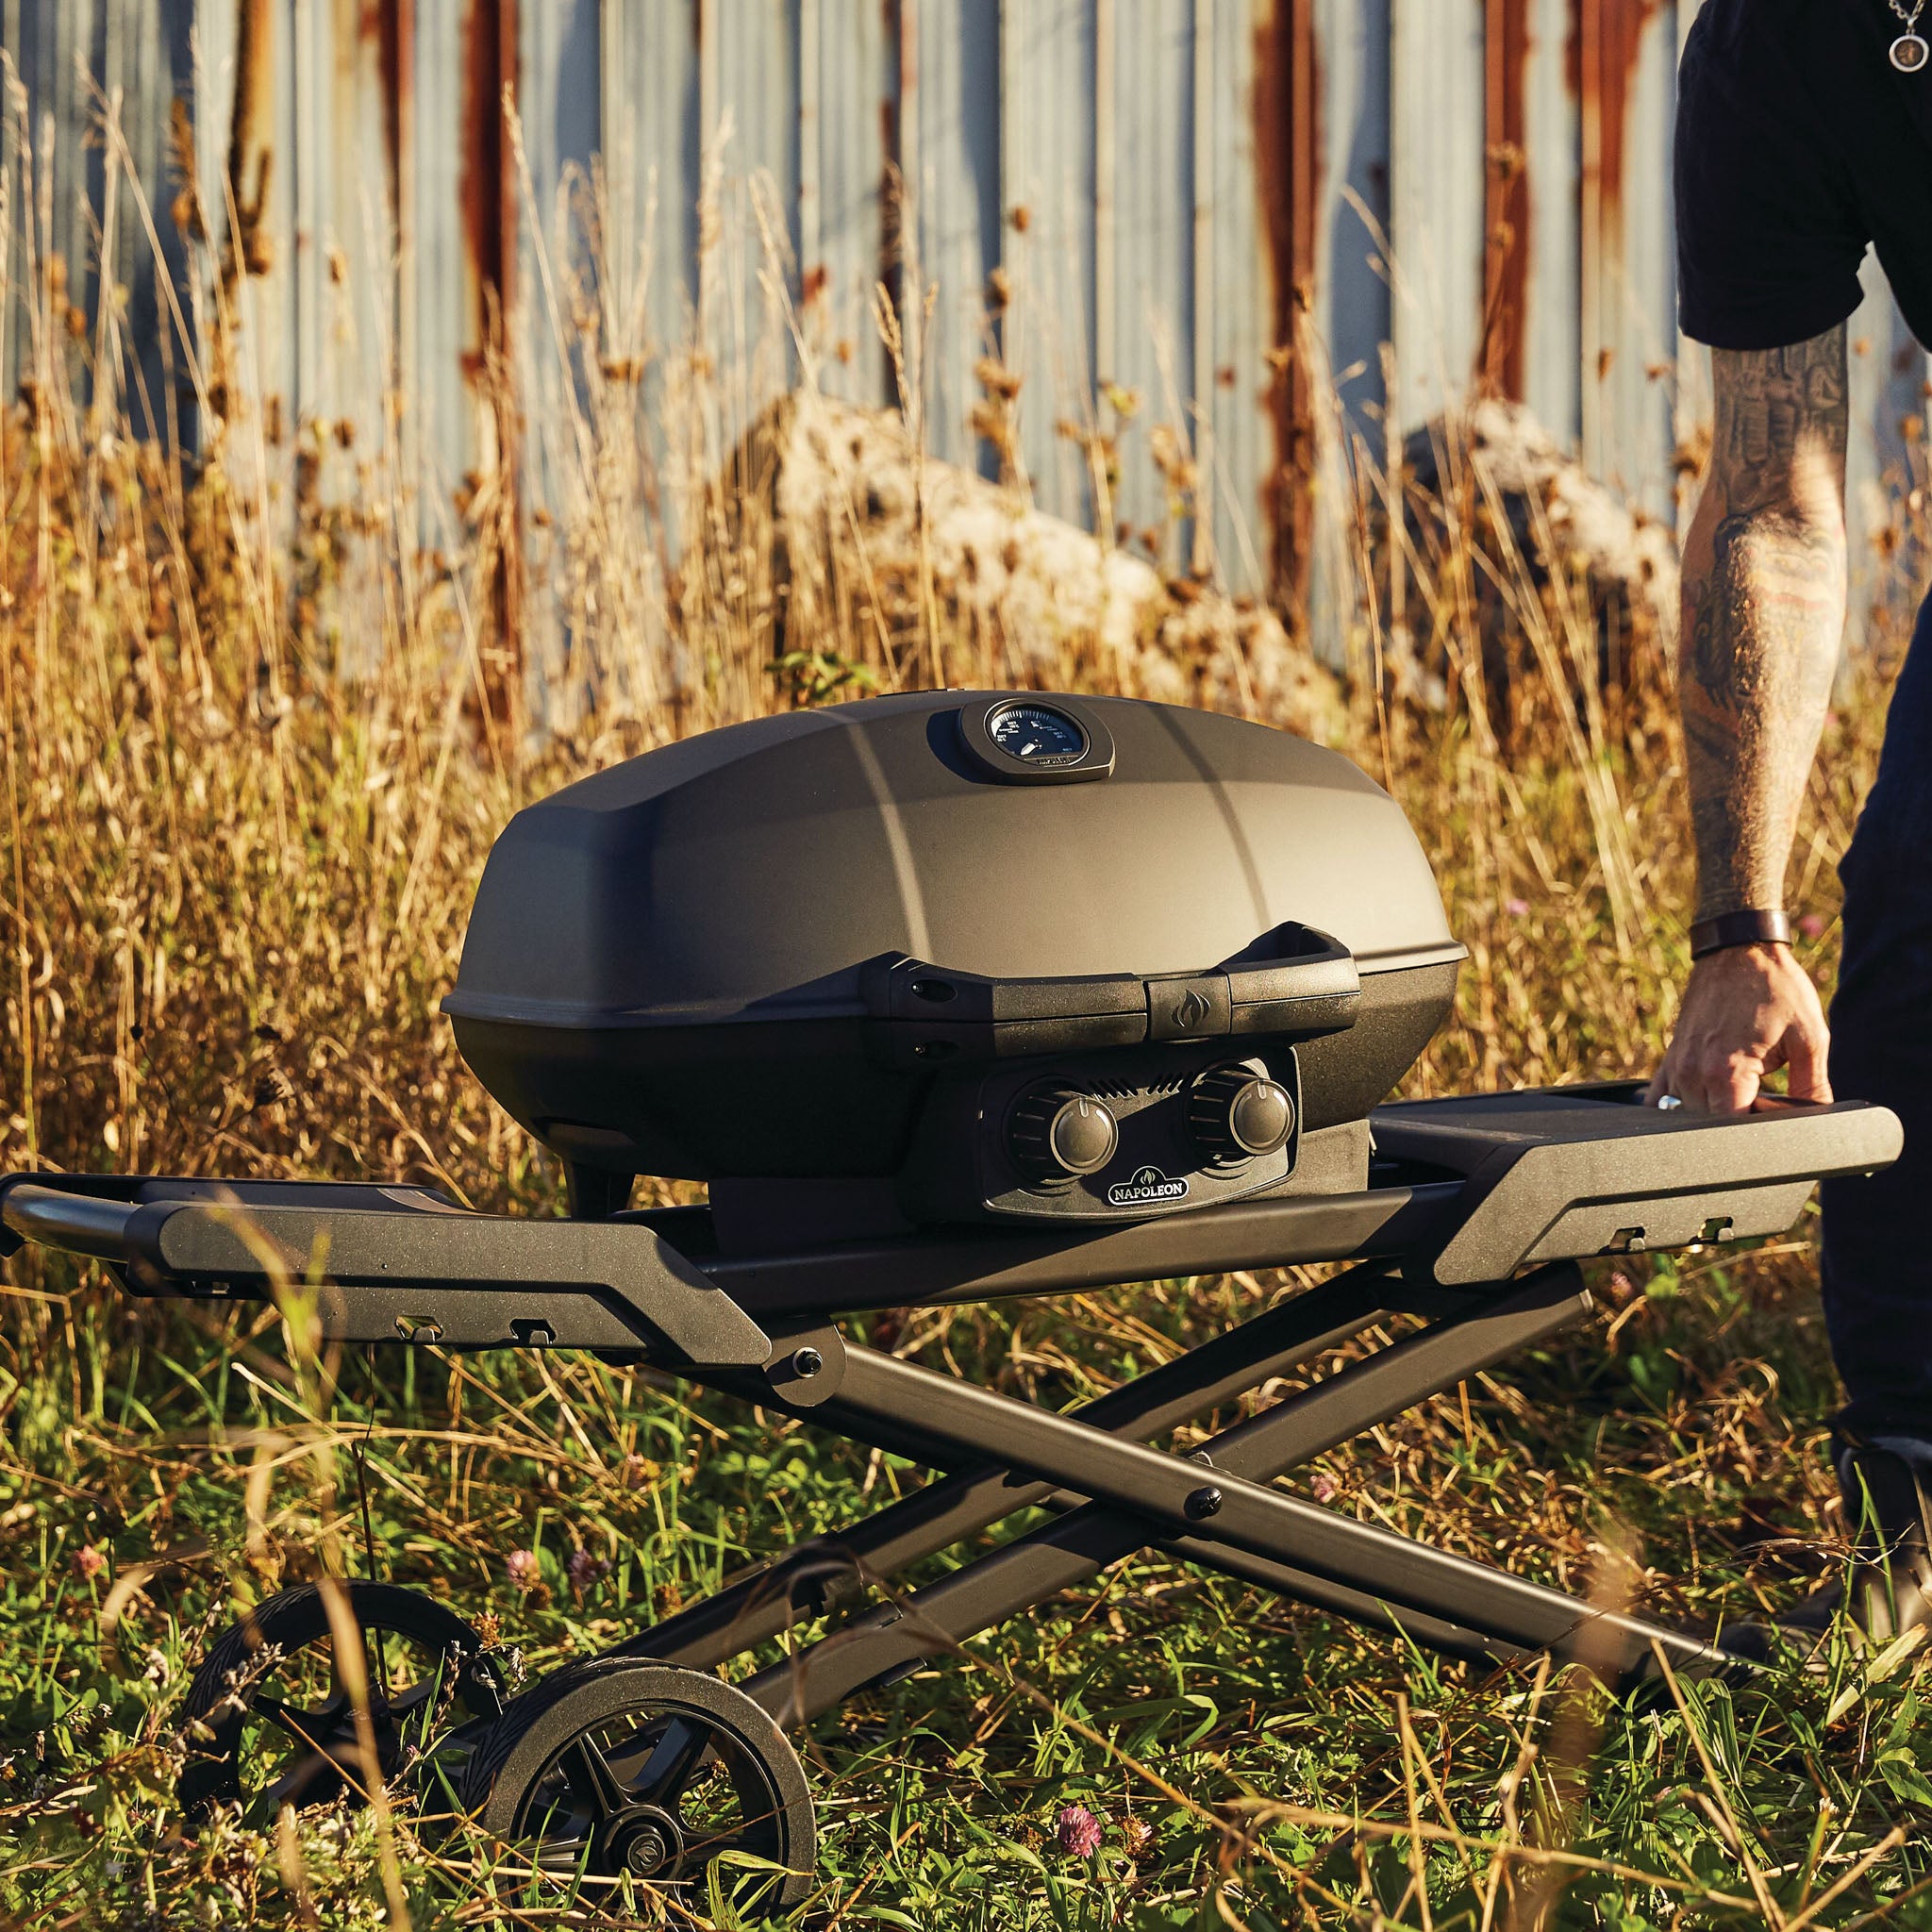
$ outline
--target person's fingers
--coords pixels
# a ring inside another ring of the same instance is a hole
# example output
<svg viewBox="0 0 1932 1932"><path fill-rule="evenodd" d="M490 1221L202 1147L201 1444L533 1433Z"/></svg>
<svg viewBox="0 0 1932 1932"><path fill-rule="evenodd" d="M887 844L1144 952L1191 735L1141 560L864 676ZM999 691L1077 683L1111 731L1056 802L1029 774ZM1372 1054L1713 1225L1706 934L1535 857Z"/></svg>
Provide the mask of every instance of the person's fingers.
<svg viewBox="0 0 1932 1932"><path fill-rule="evenodd" d="M1674 1090L1689 1108L1719 1116L1750 1110L1762 1081L1763 1064L1754 1052L1724 1050L1717 1041L1707 1039L1689 1042L1674 1070Z"/></svg>
<svg viewBox="0 0 1932 1932"><path fill-rule="evenodd" d="M1730 1114L1749 1111L1757 1099L1762 1081L1761 1062L1742 1055L1731 1055L1716 1069L1707 1083L1710 1095L1708 1110L1714 1113Z"/></svg>
<svg viewBox="0 0 1932 1932"><path fill-rule="evenodd" d="M1672 1090L1687 1108L1703 1110L1707 1108L1708 1088L1695 1055L1688 1052L1679 1057L1674 1069Z"/></svg>
<svg viewBox="0 0 1932 1932"><path fill-rule="evenodd" d="M1782 1042L1788 1073L1788 1094L1790 1099L1808 1102L1829 1103L1833 1097L1828 1076L1829 1034L1822 1020L1813 1021L1807 1016L1795 1020Z"/></svg>
<svg viewBox="0 0 1932 1932"><path fill-rule="evenodd" d="M1688 1056L1685 1041L1674 1038L1643 1095L1644 1105L1656 1106L1663 1098L1674 1097L1688 1105L1690 1101L1685 1087Z"/></svg>

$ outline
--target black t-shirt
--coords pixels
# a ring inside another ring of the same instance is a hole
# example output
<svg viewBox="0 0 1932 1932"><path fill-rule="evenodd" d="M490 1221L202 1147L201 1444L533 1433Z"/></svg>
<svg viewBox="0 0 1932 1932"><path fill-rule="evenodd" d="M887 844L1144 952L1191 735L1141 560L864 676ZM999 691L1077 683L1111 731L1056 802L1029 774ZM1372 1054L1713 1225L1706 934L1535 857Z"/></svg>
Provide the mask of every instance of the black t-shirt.
<svg viewBox="0 0 1932 1932"><path fill-rule="evenodd" d="M1779 347L1818 336L1846 319L1861 300L1857 271L1867 244L1874 246L1907 321L1921 343L1932 348L1932 61L1909 75L1893 67L1888 51L1906 27L1887 0L1707 0L1687 39L1680 75L1674 167L1681 320L1685 334L1710 345L1738 351ZM1932 0L1917 29L1932 42Z"/></svg>

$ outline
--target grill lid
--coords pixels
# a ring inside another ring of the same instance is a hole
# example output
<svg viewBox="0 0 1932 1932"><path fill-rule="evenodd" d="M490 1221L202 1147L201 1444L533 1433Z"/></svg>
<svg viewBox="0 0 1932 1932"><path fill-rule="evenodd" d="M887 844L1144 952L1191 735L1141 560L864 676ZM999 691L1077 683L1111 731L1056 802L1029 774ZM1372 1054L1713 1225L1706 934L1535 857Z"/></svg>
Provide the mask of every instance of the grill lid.
<svg viewBox="0 0 1932 1932"><path fill-rule="evenodd" d="M758 719L664 747L577 783L516 815L488 860L448 1012L461 1020L584 1031L853 1019L999 1055L1208 1035L1330 1030L1348 1023L1357 978L1460 959L1425 858L1397 805L1345 758L1283 732L1241 720L1130 699L932 691Z"/></svg>

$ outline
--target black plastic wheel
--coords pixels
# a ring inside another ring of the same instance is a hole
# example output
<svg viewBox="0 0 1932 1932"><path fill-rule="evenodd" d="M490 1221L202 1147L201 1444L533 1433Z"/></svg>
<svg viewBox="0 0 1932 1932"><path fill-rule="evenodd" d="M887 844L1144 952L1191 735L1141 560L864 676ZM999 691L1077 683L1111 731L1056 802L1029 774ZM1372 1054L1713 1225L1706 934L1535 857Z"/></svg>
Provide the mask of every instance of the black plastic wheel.
<svg viewBox="0 0 1932 1932"><path fill-rule="evenodd" d="M706 1895L708 1869L729 1854L742 1854L781 1871L734 1861L718 1874L723 1894L770 1908L796 1906L808 1895L817 1858L813 1807L798 1756L763 1708L732 1686L698 1672L648 1660L607 1657L555 1673L517 1699L477 1740L463 1773L466 1807L484 1828L561 1880L637 1878L664 1890Z"/></svg>
<svg viewBox="0 0 1932 1932"><path fill-rule="evenodd" d="M337 1667L327 1605L316 1585L302 1585L266 1599L217 1640L193 1677L177 1717L188 1740L188 1758L176 1790L186 1810L198 1814L217 1804L242 1804L246 1814L272 1820L280 1807L321 1805L367 1791L370 1774L353 1705ZM345 1580L341 1586L363 1635L363 1659L378 1772L388 1783L403 1762L406 1742L426 1751L432 1730L466 1720L493 1720L507 1702L505 1681L473 1625L425 1594L380 1582Z"/></svg>

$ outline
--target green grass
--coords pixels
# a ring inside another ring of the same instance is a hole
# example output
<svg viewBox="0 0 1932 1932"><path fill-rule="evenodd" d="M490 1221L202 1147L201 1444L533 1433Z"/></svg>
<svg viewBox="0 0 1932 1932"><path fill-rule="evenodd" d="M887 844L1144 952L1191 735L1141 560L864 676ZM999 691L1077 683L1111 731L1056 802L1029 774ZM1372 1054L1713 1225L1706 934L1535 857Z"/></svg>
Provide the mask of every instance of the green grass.
<svg viewBox="0 0 1932 1932"><path fill-rule="evenodd" d="M1683 1707L1625 1711L1564 1674L1441 1663L1215 1578L1149 1558L972 1642L960 1656L824 1720L801 1742L822 1817L821 1892L800 1923L965 1927L1584 1924L1932 1923L1932 1866L1919 1829L1932 1807L1916 1657L1870 1685L1851 1655L1741 1690L1683 1685ZM178 1749L169 1709L212 1629L253 1595L308 1572L331 1541L349 1570L414 1584L498 1626L531 1672L597 1648L786 1542L891 1498L918 1478L835 1439L586 1360L379 1355L291 1376L273 1312L228 1325L90 1287L61 1298L58 1344L12 1392L0 1519L5 1530L3 1908L29 1924L300 1924L303 1908L274 1832L227 1823L185 1836L169 1795ZM1824 1486L1812 1441L1833 1397L1815 1304L1778 1254L1603 1283L1606 1312L1573 1338L1446 1397L1324 1459L1306 1478L1342 1507L1574 1588L1606 1574L1605 1538L1634 1552L1641 1597L1667 1617L1740 1617L1807 1586L1751 1549L1768 1532L1820 1534ZM954 1315L921 1356L1050 1403L1097 1391L1120 1356L1108 1311L1132 1311L1132 1352L1148 1362L1258 1305L1269 1286L1195 1282ZM398 1819L408 1914L416 1925L557 1922L558 1898L491 1874L488 1848L433 1837L423 1846ZM340 1810L302 1822L299 1856L324 1924L381 1923L387 1912L372 1814ZM1072 1803L1106 1823L1097 1855L1062 1852L1055 1820ZM252 1533L242 1500L251 1467L287 1457ZM112 1586L160 1561L125 1604L108 1654L100 1611ZM579 1598L565 1567L579 1547L610 1565ZM537 1587L513 1588L503 1557L535 1550ZM353 1470L365 1458L373 1543L365 1540Z"/></svg>

